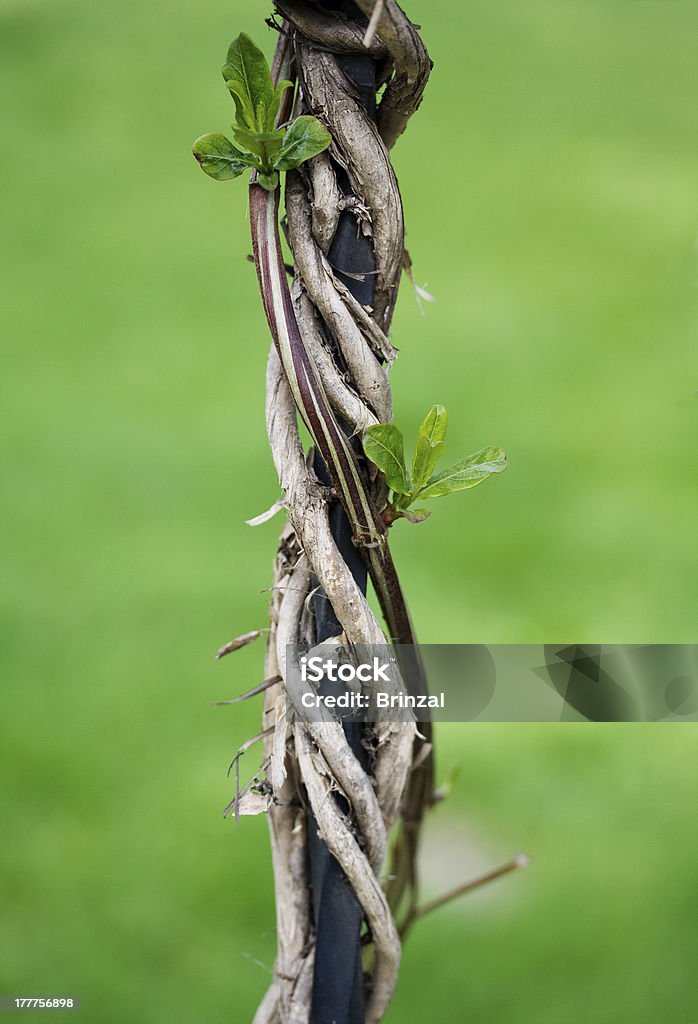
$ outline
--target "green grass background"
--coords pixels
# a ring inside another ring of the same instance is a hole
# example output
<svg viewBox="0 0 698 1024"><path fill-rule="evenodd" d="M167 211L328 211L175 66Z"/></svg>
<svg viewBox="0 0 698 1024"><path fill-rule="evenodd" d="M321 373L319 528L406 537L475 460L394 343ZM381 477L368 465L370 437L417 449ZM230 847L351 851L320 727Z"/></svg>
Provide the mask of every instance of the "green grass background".
<svg viewBox="0 0 698 1024"><path fill-rule="evenodd" d="M0 992L82 995L81 1019L91 1022L247 1022L267 982L274 949L274 915L265 821L224 822L220 812L232 793L225 769L236 746L256 729L258 708L209 709L208 700L231 696L260 680L262 651L255 646L217 665L211 656L220 642L263 623L278 521L251 531L242 524L278 496L263 427L263 377L268 339L249 262L244 186L205 180L188 152L195 135L228 126L232 108L217 72L229 40L243 29L272 49L266 6L233 0L0 0L3 392L1 929ZM424 527L397 525L394 546L421 639L430 642L695 642L697 389L695 4L688 2L413 2L410 6L437 63L423 106L395 150L416 277L438 298L421 317L406 281L394 327L396 419L410 434L433 401L448 406L454 458L492 442L508 449L508 474L438 505ZM523 850L533 857L533 867L423 921L409 941L389 1023L487 1021L527 1024L694 1023L697 895L696 726L449 726L438 729L440 775L462 766L452 797L431 819L424 866L428 895Z"/></svg>

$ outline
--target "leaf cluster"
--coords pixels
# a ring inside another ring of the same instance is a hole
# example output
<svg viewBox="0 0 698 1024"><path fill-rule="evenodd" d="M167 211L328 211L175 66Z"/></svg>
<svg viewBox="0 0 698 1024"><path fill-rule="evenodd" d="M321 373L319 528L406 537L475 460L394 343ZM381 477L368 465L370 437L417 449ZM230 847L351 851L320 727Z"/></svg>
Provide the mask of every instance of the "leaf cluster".
<svg viewBox="0 0 698 1024"><path fill-rule="evenodd" d="M501 473L507 466L506 454L501 448L490 446L482 449L436 473L436 465L444 452L448 418L446 410L442 405L434 405L429 411L418 431L410 472L406 468L403 434L395 424L381 424L370 427L365 432L363 442L365 453L384 475L386 483L390 489L388 506L384 516L387 522L403 517L412 522L421 522L431 514L424 508L409 510L416 500L427 500L477 486L493 474Z"/></svg>
<svg viewBox="0 0 698 1024"><path fill-rule="evenodd" d="M208 133L197 139L193 147L193 153L203 170L215 180L226 180L237 177L249 168L257 169L257 181L270 192L278 186L278 172L291 170L326 149L332 143L330 134L317 118L304 114L286 126L277 128L276 123L283 94L293 83L282 80L274 87L266 58L248 35L242 33L231 43L222 72L225 83L235 103L236 119L231 132L240 149L221 133Z"/></svg>

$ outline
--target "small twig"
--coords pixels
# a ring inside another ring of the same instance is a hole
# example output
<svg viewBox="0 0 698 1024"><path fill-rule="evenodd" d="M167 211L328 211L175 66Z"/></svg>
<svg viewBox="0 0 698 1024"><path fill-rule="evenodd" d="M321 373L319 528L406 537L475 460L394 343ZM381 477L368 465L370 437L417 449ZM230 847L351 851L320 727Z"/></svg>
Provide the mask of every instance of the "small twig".
<svg viewBox="0 0 698 1024"><path fill-rule="evenodd" d="M266 758L262 763L258 770L239 791L234 798L223 810L223 818L227 817L228 813L235 807L237 800L238 806L240 801L259 780L260 775L268 770L270 762L270 758Z"/></svg>
<svg viewBox="0 0 698 1024"><path fill-rule="evenodd" d="M287 586L273 585L260 591L260 593L268 593L281 590L284 593L302 592L297 588ZM318 591L315 596L316 596L318 600L323 600L327 601L329 600L326 595Z"/></svg>
<svg viewBox="0 0 698 1024"><path fill-rule="evenodd" d="M236 824L239 823L239 779L239 765L240 751L235 759L235 787L234 810L234 816Z"/></svg>
<svg viewBox="0 0 698 1024"><path fill-rule="evenodd" d="M246 741L238 750L233 760L229 766L227 772L228 778L232 768L235 767L235 796L232 804L234 811L236 823L239 822L239 803L240 799L239 778L239 763L241 756L257 742L269 735L275 730L273 725L263 730L255 736ZM224 818L227 814L231 805L229 804L224 811Z"/></svg>
<svg viewBox="0 0 698 1024"><path fill-rule="evenodd" d="M367 29L363 39L363 44L365 48L369 48L375 35L383 10L384 4L384 0L376 0Z"/></svg>
<svg viewBox="0 0 698 1024"><path fill-rule="evenodd" d="M282 680L281 675L275 675L265 680L261 683L235 698L227 700L213 702L209 702L210 706L215 707L235 704L243 701L265 691L266 689Z"/></svg>
<svg viewBox="0 0 698 1024"><path fill-rule="evenodd" d="M258 638L261 634L262 630L254 630L245 634L238 636L218 649L215 656L217 660L232 652L237 650Z"/></svg>
<svg viewBox="0 0 698 1024"><path fill-rule="evenodd" d="M284 27L283 22L279 22L275 15L273 13L271 16L265 19L265 23L268 27L274 31L278 32L280 34L284 34Z"/></svg>
<svg viewBox="0 0 698 1024"><path fill-rule="evenodd" d="M259 959L246 952L242 952L241 956L254 965L262 969L269 974L273 974L273 970L269 966Z"/></svg>
<svg viewBox="0 0 698 1024"><path fill-rule="evenodd" d="M270 726L260 732L246 741L242 745L238 750L235 756L228 767L227 775L229 776L230 772L234 765L236 765L242 755L256 743L266 737L274 730L274 726Z"/></svg>
<svg viewBox="0 0 698 1024"><path fill-rule="evenodd" d="M403 938L416 920L454 900L473 891L514 871L529 866L530 860L526 855L519 854L506 863L474 879L460 885L440 896L416 908L406 919L400 929L400 937Z"/></svg>

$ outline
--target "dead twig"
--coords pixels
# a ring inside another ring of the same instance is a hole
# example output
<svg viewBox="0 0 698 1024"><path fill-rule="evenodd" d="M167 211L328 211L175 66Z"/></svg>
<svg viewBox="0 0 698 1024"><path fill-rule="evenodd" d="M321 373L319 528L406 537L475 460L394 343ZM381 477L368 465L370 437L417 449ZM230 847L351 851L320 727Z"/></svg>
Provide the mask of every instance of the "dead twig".
<svg viewBox="0 0 698 1024"><path fill-rule="evenodd" d="M431 912L462 896L469 894L485 885L517 870L527 867L530 862L528 856L519 854L504 864L478 877L460 885L414 909L408 916L400 928L400 936L402 940L416 921Z"/></svg>
<svg viewBox="0 0 698 1024"><path fill-rule="evenodd" d="M375 0L374 7L363 40L363 46L368 49L370 47L375 35L383 10L384 4L384 0Z"/></svg>
<svg viewBox="0 0 698 1024"><path fill-rule="evenodd" d="M235 698L221 701L210 702L210 706L215 707L231 705L238 703L264 692L267 688L281 681L281 675L275 675L265 680L261 683Z"/></svg>
<svg viewBox="0 0 698 1024"><path fill-rule="evenodd" d="M240 635L219 648L214 656L218 660L226 655L239 649L258 638L262 632L261 630L254 630L244 634Z"/></svg>

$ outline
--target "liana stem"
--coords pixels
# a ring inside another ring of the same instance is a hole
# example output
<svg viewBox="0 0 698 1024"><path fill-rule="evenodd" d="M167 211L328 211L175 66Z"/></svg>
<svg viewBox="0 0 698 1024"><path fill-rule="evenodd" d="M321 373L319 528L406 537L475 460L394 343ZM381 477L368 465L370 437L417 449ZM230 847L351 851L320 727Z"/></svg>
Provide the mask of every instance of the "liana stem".
<svg viewBox="0 0 698 1024"><path fill-rule="evenodd" d="M250 186L250 215L253 249L261 295L268 323L298 409L326 466L333 485L351 523L355 542L362 551L385 617L391 639L397 644L414 645L415 638L406 603L388 546L386 526L374 505L352 447L335 417L312 359L307 351L297 323L284 269L278 226L279 191L270 192L253 182Z"/></svg>
<svg viewBox="0 0 698 1024"><path fill-rule="evenodd" d="M403 680L410 694L420 695L428 692L426 677L405 599L388 545L386 526L376 509L351 446L333 413L313 362L306 349L295 315L285 273L278 226L279 191L270 192L252 181L249 191L251 231L256 270L267 321L298 409L324 461L334 488L352 526L355 542L363 555L393 642ZM430 750L410 776L402 810L401 860L406 869L391 894L391 905L397 908L407 887L409 891L408 917L415 912L417 894L416 857L420 825L425 810L432 802L433 760ZM431 722L420 723L422 738L430 743L432 735Z"/></svg>

